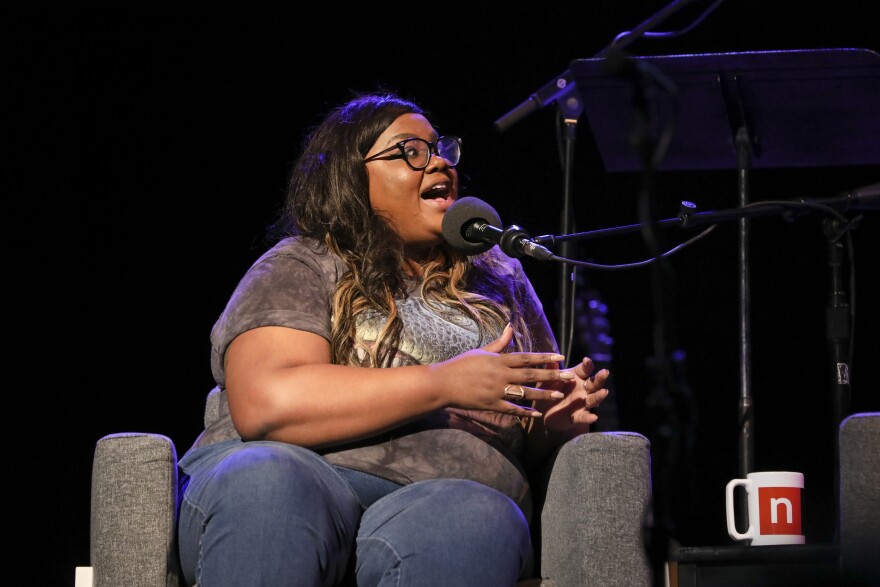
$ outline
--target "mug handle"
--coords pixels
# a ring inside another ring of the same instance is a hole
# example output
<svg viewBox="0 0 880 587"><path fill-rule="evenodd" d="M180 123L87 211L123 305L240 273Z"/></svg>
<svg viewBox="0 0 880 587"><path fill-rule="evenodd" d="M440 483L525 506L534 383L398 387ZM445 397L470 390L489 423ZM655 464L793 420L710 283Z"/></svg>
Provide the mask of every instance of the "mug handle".
<svg viewBox="0 0 880 587"><path fill-rule="evenodd" d="M736 540L745 540L754 538L754 531L750 524L745 533L739 533L736 529L734 517L734 489L737 485L746 487L750 485L749 479L734 479L729 482L726 487L726 511L727 527L729 535Z"/></svg>

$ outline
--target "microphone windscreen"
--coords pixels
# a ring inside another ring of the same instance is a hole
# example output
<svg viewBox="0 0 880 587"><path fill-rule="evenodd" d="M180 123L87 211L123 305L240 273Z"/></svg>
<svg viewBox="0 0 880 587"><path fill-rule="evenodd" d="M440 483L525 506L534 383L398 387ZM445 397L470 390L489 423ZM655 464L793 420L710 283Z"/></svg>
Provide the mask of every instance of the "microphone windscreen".
<svg viewBox="0 0 880 587"><path fill-rule="evenodd" d="M490 242L471 242L464 238L464 230L474 221L483 222L496 227L501 227L501 220L496 210L486 202L475 197L468 196L459 199L446 210L442 223L442 232L445 239L453 249L466 255L476 255L488 250L495 244Z"/></svg>

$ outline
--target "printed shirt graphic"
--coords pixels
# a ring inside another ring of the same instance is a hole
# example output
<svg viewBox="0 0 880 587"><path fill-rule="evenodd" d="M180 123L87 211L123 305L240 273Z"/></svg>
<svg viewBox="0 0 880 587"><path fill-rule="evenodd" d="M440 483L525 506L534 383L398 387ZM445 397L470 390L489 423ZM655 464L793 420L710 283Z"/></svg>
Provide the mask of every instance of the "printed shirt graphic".
<svg viewBox="0 0 880 587"><path fill-rule="evenodd" d="M801 489L794 487L759 487L759 495L760 531L761 535L801 535Z"/></svg>

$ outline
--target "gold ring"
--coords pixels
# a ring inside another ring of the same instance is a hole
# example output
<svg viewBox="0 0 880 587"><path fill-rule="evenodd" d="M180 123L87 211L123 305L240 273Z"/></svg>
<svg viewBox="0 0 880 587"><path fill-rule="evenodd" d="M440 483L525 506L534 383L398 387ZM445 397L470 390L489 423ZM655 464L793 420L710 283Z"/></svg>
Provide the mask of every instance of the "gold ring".
<svg viewBox="0 0 880 587"><path fill-rule="evenodd" d="M518 385L508 384L504 389L504 394L505 398L513 400L514 399L523 399L525 394L523 387ZM515 388L517 391L512 390Z"/></svg>

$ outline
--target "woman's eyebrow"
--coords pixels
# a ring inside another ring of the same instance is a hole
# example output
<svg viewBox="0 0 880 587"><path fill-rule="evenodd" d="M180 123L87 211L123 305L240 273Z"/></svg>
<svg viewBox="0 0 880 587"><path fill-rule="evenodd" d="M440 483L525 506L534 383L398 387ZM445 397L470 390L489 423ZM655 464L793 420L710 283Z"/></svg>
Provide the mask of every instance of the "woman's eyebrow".
<svg viewBox="0 0 880 587"><path fill-rule="evenodd" d="M412 138L417 138L421 139L422 137L415 135L412 133L400 133L391 137L388 144L392 144L400 141ZM438 136L435 134L431 134L427 140L430 142L437 140Z"/></svg>

